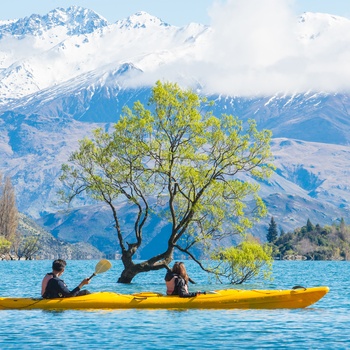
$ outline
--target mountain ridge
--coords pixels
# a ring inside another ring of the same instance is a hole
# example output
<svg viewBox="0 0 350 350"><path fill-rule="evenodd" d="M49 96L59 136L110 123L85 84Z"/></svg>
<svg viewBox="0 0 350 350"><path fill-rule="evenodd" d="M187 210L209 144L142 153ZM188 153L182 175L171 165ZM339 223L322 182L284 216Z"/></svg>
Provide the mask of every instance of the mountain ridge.
<svg viewBox="0 0 350 350"><path fill-rule="evenodd" d="M5 35L15 36L19 39L23 38L27 35L41 36L44 32L56 27L65 27L67 36L86 34L94 32L97 29L102 28L108 25L108 21L94 11L78 6L71 6L66 9L61 8L57 8L42 16L37 14L33 14L28 17L12 20L7 23L0 23L0 39Z"/></svg>

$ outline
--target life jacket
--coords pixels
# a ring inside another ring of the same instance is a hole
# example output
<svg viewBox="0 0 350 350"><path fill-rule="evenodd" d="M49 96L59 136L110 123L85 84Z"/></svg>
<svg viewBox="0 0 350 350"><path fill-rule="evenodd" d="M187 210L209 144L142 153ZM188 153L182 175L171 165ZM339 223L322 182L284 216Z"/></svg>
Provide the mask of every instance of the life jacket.
<svg viewBox="0 0 350 350"><path fill-rule="evenodd" d="M165 279L167 290L167 295L179 295L179 289L183 287L182 292L188 293L188 287L184 279L180 276L176 274L174 274L168 275L168 273Z"/></svg>
<svg viewBox="0 0 350 350"><path fill-rule="evenodd" d="M167 288L166 294L169 295L173 295L177 282L179 276L176 274L168 272L165 277L166 288Z"/></svg>
<svg viewBox="0 0 350 350"><path fill-rule="evenodd" d="M47 285L50 279L53 278L53 273L47 273L44 278L43 277L42 284L41 294L43 297L46 290Z"/></svg>
<svg viewBox="0 0 350 350"><path fill-rule="evenodd" d="M174 295L178 295L187 294L189 293L188 288L188 286L184 278L178 275L175 281L175 285L174 290L172 294ZM181 289L181 293L180 291Z"/></svg>
<svg viewBox="0 0 350 350"><path fill-rule="evenodd" d="M51 279L49 279L43 298L47 299L56 298L60 298L67 297L69 293L69 291L63 280L54 275L53 275ZM62 289L63 287L67 289L67 293L65 293Z"/></svg>

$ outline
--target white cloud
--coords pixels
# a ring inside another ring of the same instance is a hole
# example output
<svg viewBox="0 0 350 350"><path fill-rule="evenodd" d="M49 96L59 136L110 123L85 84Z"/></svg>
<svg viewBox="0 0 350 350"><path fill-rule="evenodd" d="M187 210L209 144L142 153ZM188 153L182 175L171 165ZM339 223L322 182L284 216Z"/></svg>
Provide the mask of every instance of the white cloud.
<svg viewBox="0 0 350 350"><path fill-rule="evenodd" d="M350 50L350 21L344 18L314 14L307 17L304 22L298 22L298 17L293 10L293 2L286 0L229 0L225 2L217 2L211 10L211 15L213 32L210 44L207 48L207 59L206 72L203 76L208 90L237 95L268 94L279 92L295 93L311 90L334 91L349 89L350 85L350 70L349 66Z"/></svg>
<svg viewBox="0 0 350 350"><path fill-rule="evenodd" d="M211 11L211 25L213 29L211 41L206 54L208 62L212 64L212 70L214 74L206 76L208 88L215 91L219 89L223 92L238 94L255 94L269 90L280 89L284 84L285 77L281 66L289 66L291 58L294 57L298 44L295 37L295 17L291 12L286 0L247 0L243 1L235 0L230 0L224 3L216 2ZM275 67L280 67L276 71ZM274 87L271 86L273 80Z"/></svg>
<svg viewBox="0 0 350 350"><path fill-rule="evenodd" d="M145 75L145 79L151 82L160 76L173 81L179 81L179 76L183 77L183 83L201 82L207 92L234 95L268 95L276 93L294 93L310 91L318 91L337 92L350 89L350 20L345 18L315 13L304 14L302 18L294 10L294 2L289 0L229 0L216 2L210 11L212 29L210 35L196 47L194 62L182 57Z"/></svg>
<svg viewBox="0 0 350 350"><path fill-rule="evenodd" d="M143 74L132 74L122 82L128 86L153 85L157 79L175 81L184 86L202 86L205 92L232 95L269 95L277 93L286 93L290 94L309 91L322 91L333 92L350 91L350 19L317 13L308 13L301 16L294 11L294 0L216 0L210 11L210 30L205 30L201 25L191 24L183 28L150 26L143 30L120 29L117 24L112 25L101 33L94 33L88 36L88 40L72 37L64 39L64 51L57 43L61 41L64 33L54 31L55 35L47 33L46 37L34 41L3 38L0 59L1 76L5 77L0 85L0 96L10 98L38 90L90 71L103 71L105 66L114 68L123 62L132 63L143 71ZM19 59L33 68L30 76L25 70L17 72L17 63ZM48 66L57 76L48 73ZM7 84L7 75L13 84ZM27 49L31 54L25 55ZM47 64L41 63L46 59Z"/></svg>

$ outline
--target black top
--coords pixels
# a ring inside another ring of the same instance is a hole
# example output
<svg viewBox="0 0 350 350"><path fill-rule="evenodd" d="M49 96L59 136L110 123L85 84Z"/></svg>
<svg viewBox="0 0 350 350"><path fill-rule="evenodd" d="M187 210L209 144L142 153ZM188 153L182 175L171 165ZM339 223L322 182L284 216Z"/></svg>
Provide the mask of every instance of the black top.
<svg viewBox="0 0 350 350"><path fill-rule="evenodd" d="M173 292L172 295L178 295L181 297L186 298L193 297L197 296L197 293L195 292L188 293L187 290L186 286L186 282L184 278L180 276L169 271L168 271L165 277L166 282L167 281L169 281L173 278L175 278L175 287Z"/></svg>
<svg viewBox="0 0 350 350"><path fill-rule="evenodd" d="M187 292L186 283L185 279L183 277L179 276L178 276L177 280L175 283L175 288L173 294L178 295L181 297L186 298L198 296L196 292Z"/></svg>
<svg viewBox="0 0 350 350"><path fill-rule="evenodd" d="M79 293L80 289L79 287L74 288L72 291L69 290L63 280L54 275L49 281L46 288L45 292L43 296L45 298L60 298L71 297L75 296Z"/></svg>

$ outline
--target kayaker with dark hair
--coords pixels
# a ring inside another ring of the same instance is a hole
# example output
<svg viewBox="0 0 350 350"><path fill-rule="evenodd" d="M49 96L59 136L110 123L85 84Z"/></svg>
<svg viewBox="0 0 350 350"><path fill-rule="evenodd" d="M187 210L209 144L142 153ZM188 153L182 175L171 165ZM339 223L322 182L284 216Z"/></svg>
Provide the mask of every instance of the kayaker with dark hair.
<svg viewBox="0 0 350 350"><path fill-rule="evenodd" d="M188 285L189 277L186 270L185 266L183 262L175 262L173 267L171 271L168 271L165 277L166 284L167 288L167 295L177 295L184 298L194 297L202 293L200 292L188 292Z"/></svg>
<svg viewBox="0 0 350 350"><path fill-rule="evenodd" d="M166 294L169 295L173 295L173 293L175 289L175 282L178 278L178 262L175 262L171 270L168 270L168 271L165 276L165 281L167 289Z"/></svg>
<svg viewBox="0 0 350 350"><path fill-rule="evenodd" d="M51 272L46 274L42 281L41 296L44 296L45 291L48 283L50 279L54 276L53 272ZM54 266L56 266L59 270L63 265L65 268L66 264L65 260L59 259L58 259L54 261L52 265L52 269L54 270Z"/></svg>
<svg viewBox="0 0 350 350"><path fill-rule="evenodd" d="M91 281L87 278L86 278L75 288L71 291L69 290L63 280L59 278L63 273L65 269L66 265L66 260L58 259L53 262L52 267L52 272L47 274L44 278L42 282L42 297L47 299L56 298L63 298L84 295L91 293L87 290L81 290L82 287Z"/></svg>

